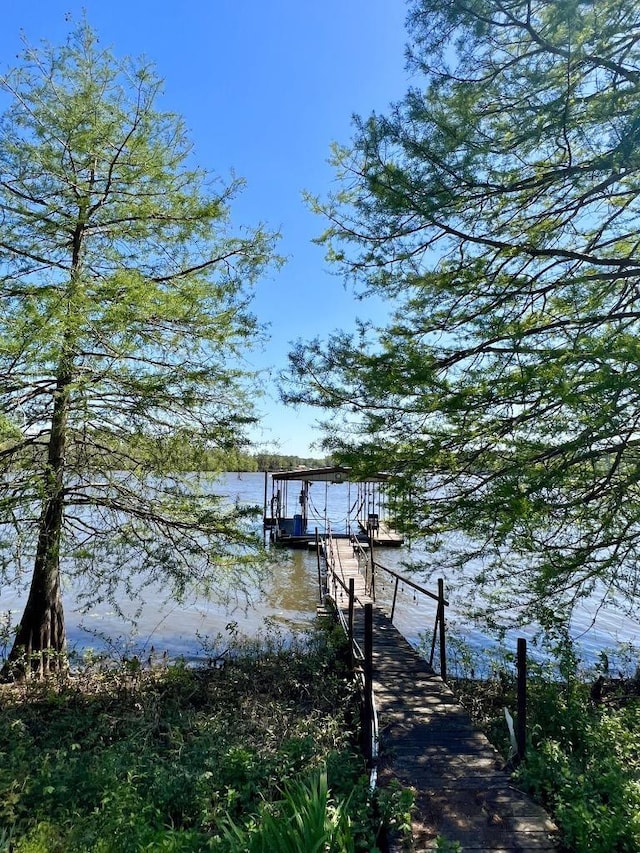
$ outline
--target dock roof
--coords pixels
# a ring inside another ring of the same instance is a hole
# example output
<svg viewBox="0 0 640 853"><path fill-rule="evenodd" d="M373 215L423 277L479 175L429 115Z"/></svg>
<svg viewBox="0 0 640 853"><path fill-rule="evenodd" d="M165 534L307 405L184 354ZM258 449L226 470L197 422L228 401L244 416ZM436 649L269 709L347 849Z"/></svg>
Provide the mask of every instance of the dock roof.
<svg viewBox="0 0 640 853"><path fill-rule="evenodd" d="M319 468L301 468L290 471L271 472L272 480L288 481L319 482L341 483L349 481L354 482L384 482L389 479L389 475L385 473L378 473L365 476L353 477L351 468L344 466L330 466Z"/></svg>

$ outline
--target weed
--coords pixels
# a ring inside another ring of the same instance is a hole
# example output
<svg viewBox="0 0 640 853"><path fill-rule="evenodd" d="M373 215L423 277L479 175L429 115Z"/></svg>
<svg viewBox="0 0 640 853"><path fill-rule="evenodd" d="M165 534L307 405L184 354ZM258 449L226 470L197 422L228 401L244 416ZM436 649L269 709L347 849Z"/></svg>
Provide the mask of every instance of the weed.
<svg viewBox="0 0 640 853"><path fill-rule="evenodd" d="M348 810L349 802L336 803L330 799L326 770L315 771L306 779L290 782L285 786L282 799L270 804L262 804L258 814L243 827L231 820L223 828L222 834L228 853L324 853L352 853L356 849Z"/></svg>
<svg viewBox="0 0 640 853"><path fill-rule="evenodd" d="M443 836L438 835L436 839L436 850L442 853L461 853L462 849L460 842L448 840Z"/></svg>
<svg viewBox="0 0 640 853"><path fill-rule="evenodd" d="M124 853L144 851L226 851L235 830L253 839L252 821L268 826L295 805L320 827L320 816L336 850L375 850L381 818L364 774L365 762L358 750L356 693L346 667L342 640L332 632L319 631L285 644L277 640L266 646L235 647L222 666L188 667L183 663L148 666L129 659L108 668L103 660L92 662L91 667L51 682L29 682L0 688L0 851L11 849L12 853ZM398 820L392 803L385 813L385 820Z"/></svg>

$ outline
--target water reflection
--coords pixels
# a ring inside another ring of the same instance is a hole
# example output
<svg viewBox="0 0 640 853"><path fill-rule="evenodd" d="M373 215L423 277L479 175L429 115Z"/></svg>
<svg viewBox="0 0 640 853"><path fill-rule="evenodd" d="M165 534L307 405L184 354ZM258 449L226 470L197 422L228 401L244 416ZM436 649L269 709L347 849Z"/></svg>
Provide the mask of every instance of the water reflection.
<svg viewBox="0 0 640 853"><path fill-rule="evenodd" d="M603 605L601 598L595 593L575 608L569 632L581 662L588 666L595 664L602 650L631 645L640 648L640 627L637 622L627 617L621 609L611 605ZM394 622L406 638L415 646L424 646L425 638L430 646L436 612L436 603L400 584L398 588ZM445 596L449 601L446 616L449 627L475 650L497 649L498 644L495 638L486 634L477 626L470 623L465 613L465 594L458 584L451 583L444 573ZM402 552L379 550L375 558L391 569L408 576L414 581L435 593L437 589L437 578L440 574L437 569L425 568L409 574L406 565L414 561L417 566L428 565L427 560L433 559L433 555L426 555L418 549L403 549ZM549 653L537 644L538 627L534 625L507 631L503 646L512 652L516 650L517 637L522 636L530 640L529 651L531 658L542 660ZM395 585L389 580L384 581L384 572L378 572L376 583L377 603L390 610ZM614 666L615 655L609 660Z"/></svg>
<svg viewBox="0 0 640 853"><path fill-rule="evenodd" d="M274 563L261 588L250 586L245 590L232 590L225 601L206 601L195 588L188 591L183 601L177 603L159 586L149 585L133 600L123 597L119 602L120 614L106 602L99 603L87 610L81 604L81 589L68 587L63 594L69 648L79 651L89 648L99 650L110 649L116 654L137 654L145 657L152 646L157 651L166 649L171 656L199 657L204 646L219 634L225 636L229 624L234 624L240 633L249 636L257 636L270 620L288 627L302 628L313 619L318 599L317 568L310 572L307 553L279 551L280 559ZM15 624L19 620L26 598L26 590L2 589L0 609Z"/></svg>
<svg viewBox="0 0 640 853"><path fill-rule="evenodd" d="M317 559L315 554L301 550L285 551L280 549L280 554L282 561L272 576L266 590L266 608L282 613L315 611L319 596L317 570Z"/></svg>
<svg viewBox="0 0 640 853"><path fill-rule="evenodd" d="M71 584L64 589L64 598L69 646L76 649L108 647L111 641L117 651L126 649L145 656L151 647L190 658L202 654L202 643L197 636L212 638L226 633L228 623L236 623L239 631L250 636L256 636L270 619L287 626L305 627L314 617L318 601L317 558L313 551L293 551L281 550L261 586L250 582L245 591L231 589L231 601L205 601L196 586L188 592L183 603L172 600L160 586L148 585L130 601L123 596L120 603L123 614L118 614L106 603L98 604L87 612L82 608L82 588ZM577 612L571 632L579 643L586 660L593 662L601 649L613 647L618 642L640 644L640 629L615 608L598 608L586 601ZM436 603L399 587L395 622L411 643L418 645L423 634L432 635ZM376 557L391 569L404 573L404 563L415 561L425 567L411 578L435 592L438 570L434 563L436 556L405 548L379 550ZM264 474L227 474L215 487L231 501L262 507L264 498ZM464 600L456 599L456 587L450 587L445 575L446 594L450 601L447 618L476 649L488 647L493 641L463 620ZM316 498L320 512L335 522L343 517L348 494L347 485L322 486ZM9 613L13 625L20 618L26 597L26 590L8 586L0 591L0 615ZM377 587L379 603L390 606L393 594L393 583L384 583L379 576ZM262 529L260 513L256 518L256 529ZM507 641L515 648L514 634Z"/></svg>

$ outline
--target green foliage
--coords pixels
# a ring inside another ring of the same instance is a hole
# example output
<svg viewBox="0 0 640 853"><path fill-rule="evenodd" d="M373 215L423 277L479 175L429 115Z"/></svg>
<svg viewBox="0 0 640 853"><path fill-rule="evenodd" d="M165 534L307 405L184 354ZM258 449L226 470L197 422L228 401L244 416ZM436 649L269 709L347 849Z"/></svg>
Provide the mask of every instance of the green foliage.
<svg viewBox="0 0 640 853"><path fill-rule="evenodd" d="M532 727L531 747L518 774L521 783L548 806L562 830L567 846L578 853L608 853L612 850L633 852L640 847L640 764L640 701L638 697L622 708L591 705L589 691L581 684L571 683L560 689L557 684L536 686L532 691Z"/></svg>
<svg viewBox="0 0 640 853"><path fill-rule="evenodd" d="M258 471L272 471L293 470L300 467L307 467L312 468L332 465L332 461L330 457L318 458L312 458L278 454L278 453L261 452L255 455L255 459Z"/></svg>
<svg viewBox="0 0 640 853"><path fill-rule="evenodd" d="M196 579L204 593L223 580L231 551L237 575L228 582L241 586L241 564L251 562L259 546L242 507L226 506L210 483L188 473L200 458L217 472L231 457L236 465L247 446L246 427L254 421L255 376L241 368L242 353L260 339L261 329L248 308L255 284L270 264L279 262L274 252L276 236L260 227L233 232L229 207L243 184L238 179L226 183L194 166L192 149L181 118L158 108L162 85L150 63L116 58L83 21L61 46L27 47L19 66L0 77L6 108L0 119L0 215L3 231L0 253L0 534L5 558L19 572L32 570L36 579L17 640L30 654L33 641L60 649L64 644L59 568L87 575L86 588L117 602L132 574L168 580L177 596Z"/></svg>
<svg viewBox="0 0 640 853"><path fill-rule="evenodd" d="M286 786L282 800L263 807L247 829L243 829L231 821L223 832L229 853L299 853L304 850L310 853L353 853L355 849L349 817L347 813L348 801L335 806L330 800L326 772L320 771L313 774L309 779L293 782Z"/></svg>
<svg viewBox="0 0 640 853"><path fill-rule="evenodd" d="M400 843L409 842L412 837L412 814L415 803L415 790L408 788L404 788L393 778L388 786L377 789L375 803L381 826L398 839Z"/></svg>
<svg viewBox="0 0 640 853"><path fill-rule="evenodd" d="M71 853L138 853L143 850L197 851L238 849L247 838L255 849L281 849L269 846L282 830L282 815L293 818L285 827L289 840L326 835L337 850L374 850L381 826L401 822L408 805L402 791L394 790L378 804L370 791L362 757L357 747L355 691L343 660L344 638L322 630L298 638L288 646L275 640L271 645L236 647L223 668L174 665L150 668L99 665L57 682L4 686L0 697L0 843L22 853L44 850Z"/></svg>
<svg viewBox="0 0 640 853"><path fill-rule="evenodd" d="M461 853L462 849L461 844L456 841L451 841L440 835L436 839L436 845L435 849L444 853Z"/></svg>
<svg viewBox="0 0 640 853"><path fill-rule="evenodd" d="M424 536L437 555L437 565L468 579L464 597L495 622L566 622L576 601L596 590L636 608L640 546L640 484L637 434L639 313L637 239L639 220L640 6L612 0L579 3L544 0L414 0L410 3L408 56L413 88L385 113L358 119L351 148L335 148L334 160L341 187L331 198L312 201L328 227L321 239L338 270L361 291L388 299L390 319L386 326L336 334L328 341L301 342L294 348L283 391L286 400L320 406L328 416L325 447L343 463L396 472L399 491L409 497L398 517L415 539Z"/></svg>

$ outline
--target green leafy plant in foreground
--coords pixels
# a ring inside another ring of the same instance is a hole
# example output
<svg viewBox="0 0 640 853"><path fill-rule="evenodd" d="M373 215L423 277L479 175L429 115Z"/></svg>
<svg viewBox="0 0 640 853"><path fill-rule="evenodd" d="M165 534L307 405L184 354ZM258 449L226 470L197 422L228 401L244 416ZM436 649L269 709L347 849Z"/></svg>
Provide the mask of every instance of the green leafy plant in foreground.
<svg viewBox="0 0 640 853"><path fill-rule="evenodd" d="M577 853L632 853L640 849L640 700L636 698L628 701L623 707L596 705L591 700L588 686L572 681L568 684L532 684L530 717L532 721L530 744L525 761L518 772L519 781L547 805L561 828L567 847Z"/></svg>
<svg viewBox="0 0 640 853"><path fill-rule="evenodd" d="M135 853L142 851L231 851L246 839L257 846L291 810L306 817L292 819L290 831L328 838L333 850L375 851L383 826L403 826L408 806L401 790L392 789L372 794L357 740L358 710L355 691L344 661L342 638L331 630L314 632L287 645L275 642L236 648L223 668L175 664L149 668L127 665L79 672L72 677L0 687L0 852L19 853Z"/></svg>
<svg viewBox="0 0 640 853"><path fill-rule="evenodd" d="M356 849L348 810L349 800L336 804L330 798L326 770L315 771L308 779L293 782L285 787L283 799L273 804L263 804L257 816L246 828L232 821L223 831L229 853L324 853L350 853Z"/></svg>
<svg viewBox="0 0 640 853"><path fill-rule="evenodd" d="M442 853L461 853L462 848L459 842L455 841L451 841L440 835L436 839L436 850Z"/></svg>

